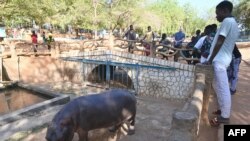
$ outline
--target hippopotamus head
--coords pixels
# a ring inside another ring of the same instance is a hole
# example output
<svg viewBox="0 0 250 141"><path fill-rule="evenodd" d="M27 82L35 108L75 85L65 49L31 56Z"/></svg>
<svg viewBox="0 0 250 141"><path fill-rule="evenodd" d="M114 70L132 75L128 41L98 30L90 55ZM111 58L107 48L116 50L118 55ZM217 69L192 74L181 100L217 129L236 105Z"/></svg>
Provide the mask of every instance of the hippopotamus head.
<svg viewBox="0 0 250 141"><path fill-rule="evenodd" d="M46 138L47 141L71 141L73 137L74 133L73 129L64 122L60 122L60 124L56 124L52 122L53 123L50 123L47 129L47 133L45 138Z"/></svg>

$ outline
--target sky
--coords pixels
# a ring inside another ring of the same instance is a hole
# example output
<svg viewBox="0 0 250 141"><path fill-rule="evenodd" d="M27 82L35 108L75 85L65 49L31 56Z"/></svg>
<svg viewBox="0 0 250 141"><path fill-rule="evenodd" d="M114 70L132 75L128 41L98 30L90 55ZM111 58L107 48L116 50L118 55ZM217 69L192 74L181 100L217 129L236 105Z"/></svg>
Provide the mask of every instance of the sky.
<svg viewBox="0 0 250 141"><path fill-rule="evenodd" d="M193 8L194 6L195 10L196 8L197 10L200 14L197 15L201 16L206 15L207 11L211 9L211 8L215 8L217 4L218 4L222 1L224 0L177 0L181 5L185 5L187 3L191 4ZM230 0L232 2L234 2L232 3L239 1L237 0Z"/></svg>

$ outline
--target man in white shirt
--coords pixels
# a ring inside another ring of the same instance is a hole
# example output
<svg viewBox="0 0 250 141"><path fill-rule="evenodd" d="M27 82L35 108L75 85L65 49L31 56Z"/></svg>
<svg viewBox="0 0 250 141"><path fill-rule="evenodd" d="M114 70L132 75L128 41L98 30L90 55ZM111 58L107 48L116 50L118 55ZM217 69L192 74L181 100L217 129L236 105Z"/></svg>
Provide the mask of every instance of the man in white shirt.
<svg viewBox="0 0 250 141"><path fill-rule="evenodd" d="M207 37L211 32L211 25L209 25L205 27L204 32L205 35L201 37L195 45L194 48L200 50L202 47L204 42ZM206 58L201 55L200 62L201 63L207 62L206 61L206 59L208 58Z"/></svg>
<svg viewBox="0 0 250 141"><path fill-rule="evenodd" d="M232 59L232 54L236 40L237 40L239 33L238 25L236 21L232 16L231 13L233 8L233 4L229 1L223 1L217 5L216 10L216 17L219 22L221 22L221 25L219 29L218 29L211 46L210 53L205 64L212 64L214 68L214 84L213 84L217 97L219 106L219 110L215 111L214 114L217 114L217 117L209 121L212 126L217 126L221 123L228 123L229 121L231 109L231 95L230 93L228 80L227 73L227 68L229 65Z"/></svg>

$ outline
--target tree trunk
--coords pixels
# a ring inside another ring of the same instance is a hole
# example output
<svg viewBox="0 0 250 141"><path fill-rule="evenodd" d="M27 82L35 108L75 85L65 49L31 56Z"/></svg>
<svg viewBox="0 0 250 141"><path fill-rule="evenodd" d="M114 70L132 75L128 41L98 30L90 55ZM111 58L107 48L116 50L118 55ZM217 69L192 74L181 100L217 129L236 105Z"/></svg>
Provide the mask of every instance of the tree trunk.
<svg viewBox="0 0 250 141"><path fill-rule="evenodd" d="M79 30L80 29L76 28L75 29L76 38L79 38Z"/></svg>

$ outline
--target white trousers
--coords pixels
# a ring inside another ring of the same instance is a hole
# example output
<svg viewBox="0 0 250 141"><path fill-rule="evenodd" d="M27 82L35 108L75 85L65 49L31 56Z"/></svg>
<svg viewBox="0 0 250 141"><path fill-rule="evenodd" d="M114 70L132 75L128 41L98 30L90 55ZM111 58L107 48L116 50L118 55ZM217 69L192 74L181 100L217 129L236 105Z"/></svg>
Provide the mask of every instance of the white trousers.
<svg viewBox="0 0 250 141"><path fill-rule="evenodd" d="M219 107L222 113L221 114L222 117L224 118L228 118L230 117L231 107L231 97L228 80L227 71L227 66L217 62L213 62L214 70L214 78L213 87L217 95L217 96Z"/></svg>

